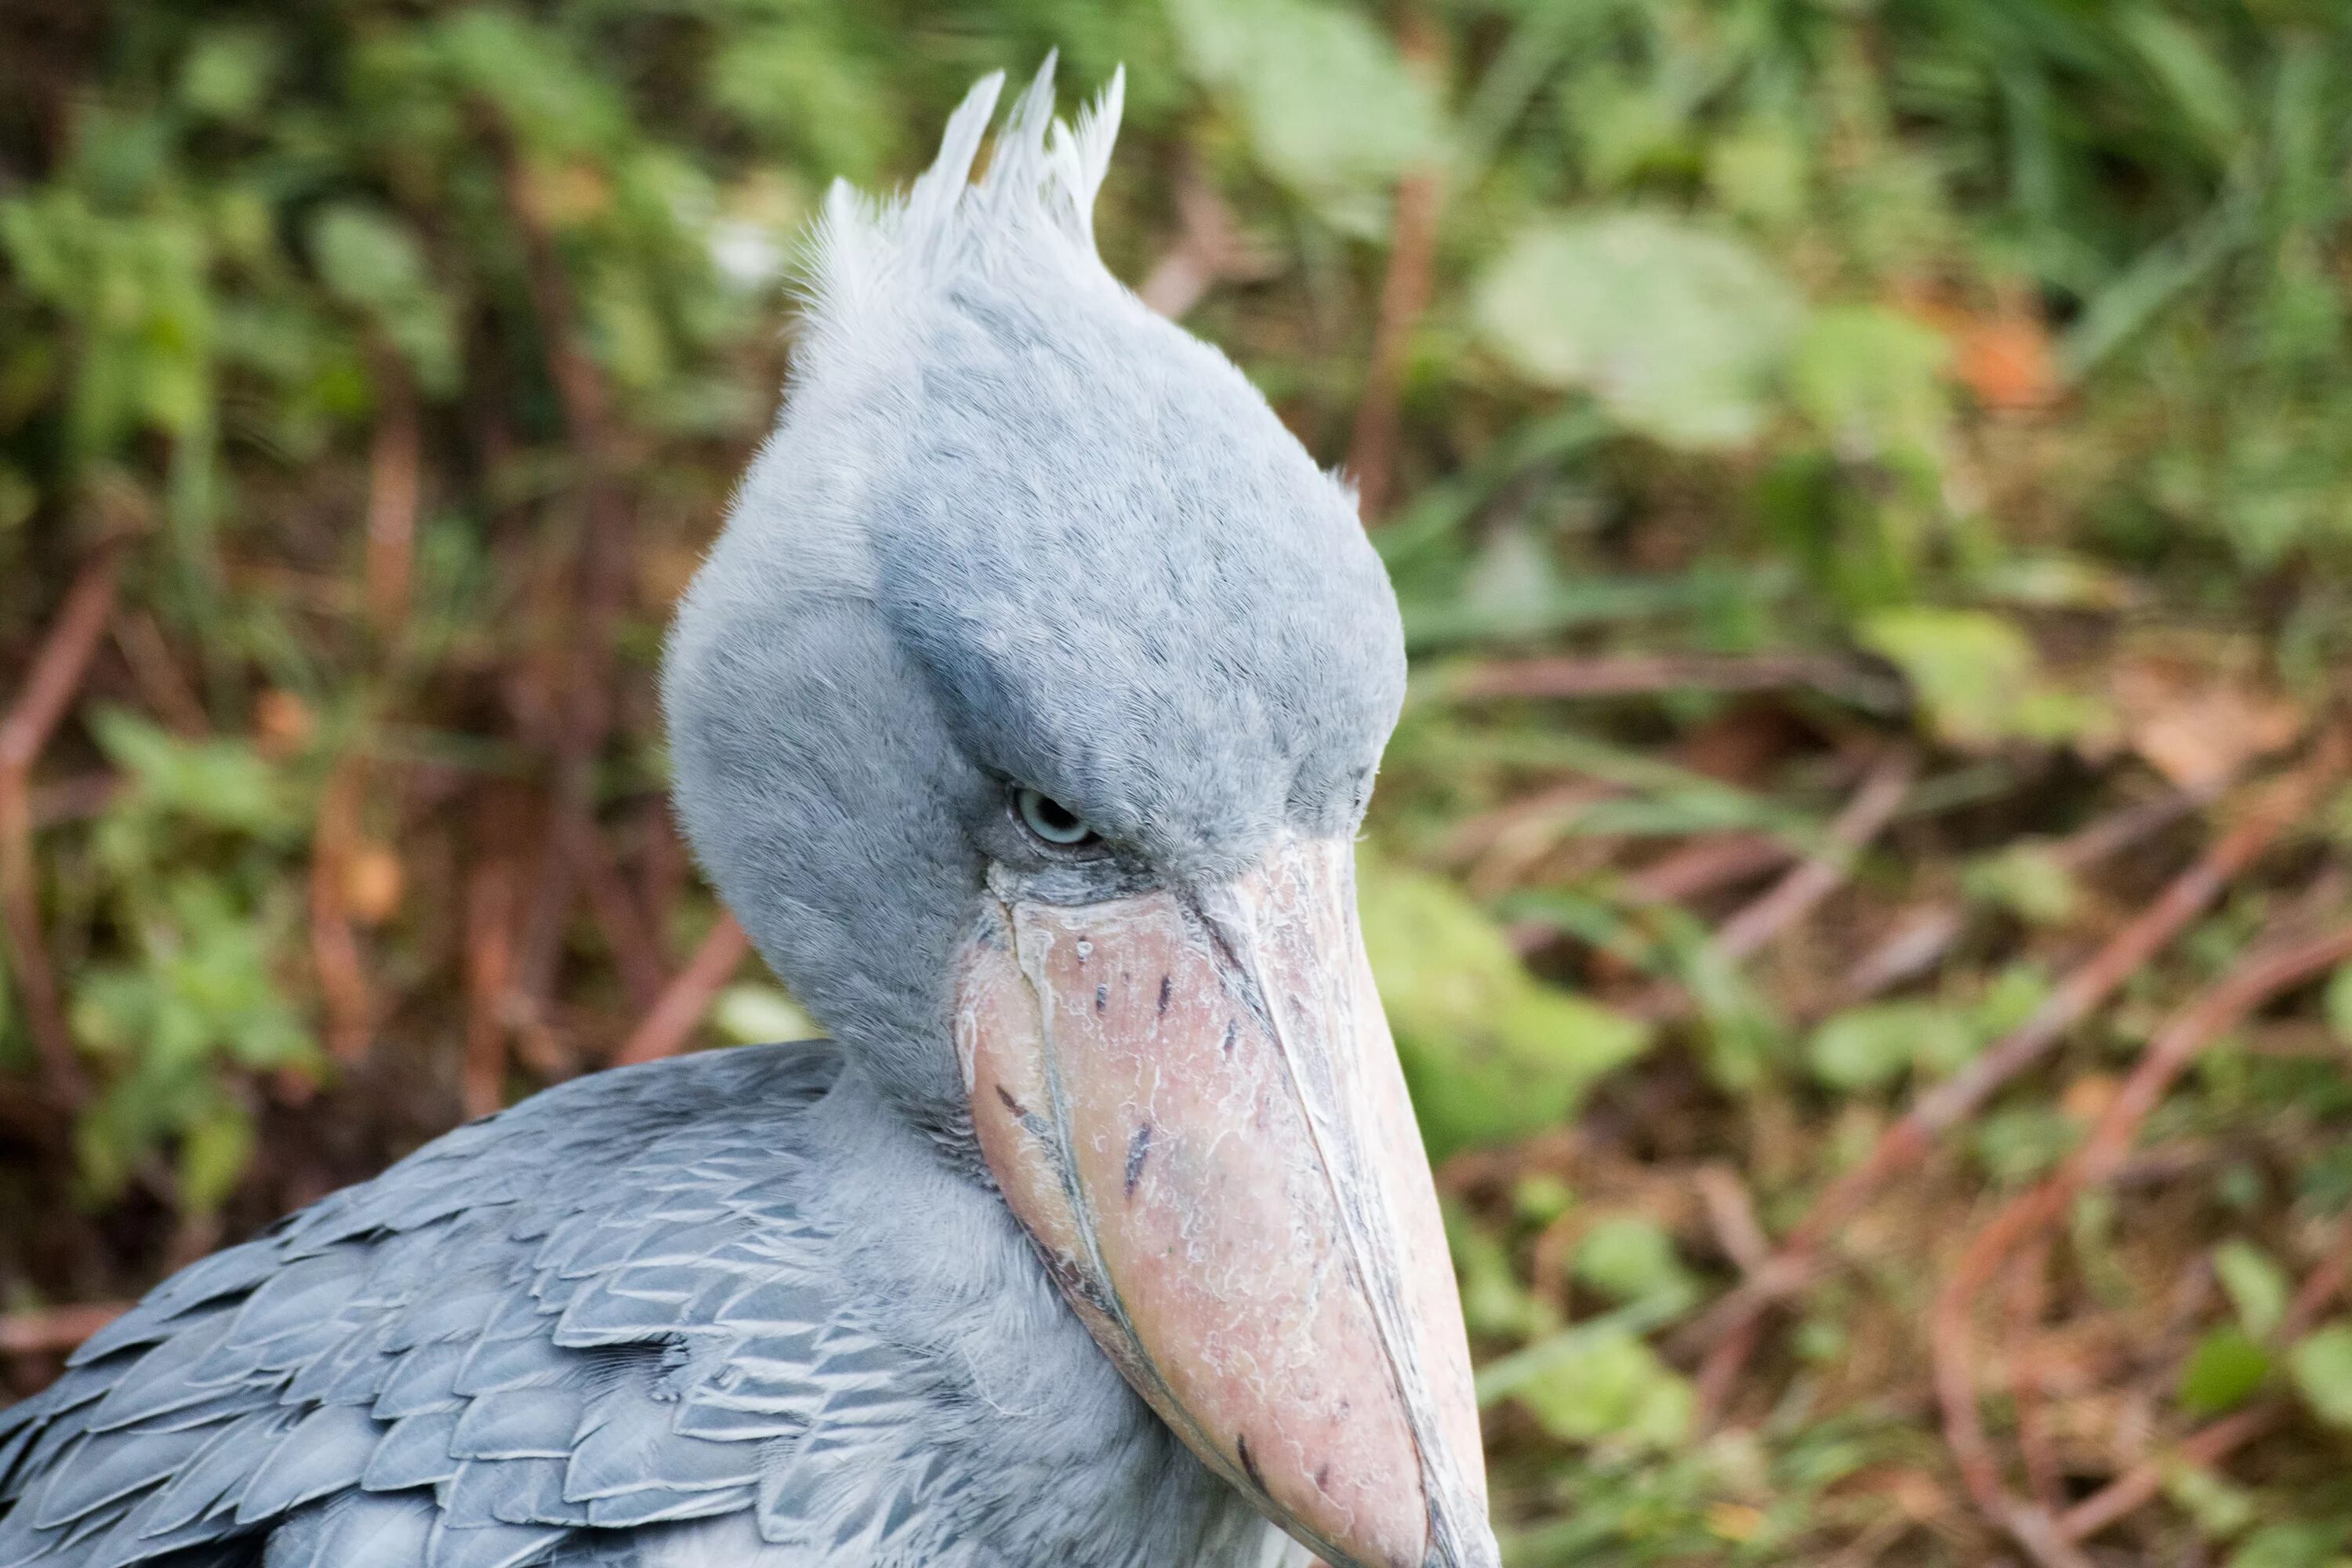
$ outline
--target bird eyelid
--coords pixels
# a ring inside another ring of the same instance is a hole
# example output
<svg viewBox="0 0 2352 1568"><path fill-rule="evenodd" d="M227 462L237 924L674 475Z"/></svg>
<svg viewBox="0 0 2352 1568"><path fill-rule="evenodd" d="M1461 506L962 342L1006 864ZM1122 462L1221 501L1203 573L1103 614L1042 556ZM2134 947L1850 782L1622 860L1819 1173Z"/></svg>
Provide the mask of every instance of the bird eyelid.
<svg viewBox="0 0 2352 1568"><path fill-rule="evenodd" d="M1079 814L1040 790L1028 786L1015 786L1011 796L1012 816L1028 836L1049 853L1064 854L1093 848L1101 843L1100 836Z"/></svg>

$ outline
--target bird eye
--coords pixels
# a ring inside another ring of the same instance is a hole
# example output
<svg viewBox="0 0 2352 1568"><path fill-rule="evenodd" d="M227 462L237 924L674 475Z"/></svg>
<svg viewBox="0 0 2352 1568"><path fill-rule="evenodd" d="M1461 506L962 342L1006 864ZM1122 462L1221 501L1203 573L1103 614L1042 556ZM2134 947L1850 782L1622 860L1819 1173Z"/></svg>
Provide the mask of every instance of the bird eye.
<svg viewBox="0 0 2352 1568"><path fill-rule="evenodd" d="M1081 817L1062 804L1034 788L1018 788L1013 798L1016 812L1024 827L1047 845L1064 848L1079 847L1095 840L1096 833Z"/></svg>

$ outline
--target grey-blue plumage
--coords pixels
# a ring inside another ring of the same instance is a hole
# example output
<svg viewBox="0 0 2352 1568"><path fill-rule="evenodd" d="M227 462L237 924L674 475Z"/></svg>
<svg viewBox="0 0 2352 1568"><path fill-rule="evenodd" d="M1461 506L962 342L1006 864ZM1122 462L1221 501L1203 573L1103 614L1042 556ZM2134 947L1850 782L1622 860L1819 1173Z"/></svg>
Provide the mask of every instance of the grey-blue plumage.
<svg viewBox="0 0 2352 1568"><path fill-rule="evenodd" d="M1061 1303L1004 1208L842 1070L836 1048L815 1042L707 1055L580 1079L452 1133L387 1172L179 1275L86 1346L50 1391L0 1415L0 1562L11 1568L181 1568L217 1563L292 1568L520 1568L523 1564L1103 1563L1258 1563L1279 1539L1138 1403Z"/></svg>
<svg viewBox="0 0 2352 1568"><path fill-rule="evenodd" d="M1001 132L985 178L969 176L999 85L983 81L950 122L939 161L897 205L832 196L789 403L678 615L663 674L681 821L722 897L835 1041L729 1051L592 1076L452 1133L388 1171L174 1277L85 1347L58 1384L0 1416L0 1568L1266 1568L1307 1559L1268 1515L1338 1564L1493 1568L1466 1363L1428 1176L1362 963L1345 855L1403 689L1394 599L1342 485L1315 466L1230 363L1144 309L1095 258L1087 211L1108 161L1119 89L1072 130L1053 122L1050 61ZM1073 1050L1098 1068L1141 1041L1150 1079L1085 1107L1022 1076ZM1048 973L1051 954L1096 951L1052 923L1102 919L1129 934L1066 983ZM1110 1148L1108 1188L1080 1167Z"/></svg>

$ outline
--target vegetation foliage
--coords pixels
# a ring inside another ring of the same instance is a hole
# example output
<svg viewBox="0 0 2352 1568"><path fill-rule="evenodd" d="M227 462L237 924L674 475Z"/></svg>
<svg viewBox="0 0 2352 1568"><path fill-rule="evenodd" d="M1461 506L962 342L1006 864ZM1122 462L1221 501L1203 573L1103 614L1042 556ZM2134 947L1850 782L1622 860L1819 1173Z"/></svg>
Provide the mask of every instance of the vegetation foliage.
<svg viewBox="0 0 2352 1568"><path fill-rule="evenodd" d="M1318 458L1352 466L1402 602L1416 673L1363 856L1367 931L1446 1193L1512 1563L2213 1562L2273 1568L2350 1562L2352 982L2341 680L2352 603L2352 13L2336 0L1147 0L16 1L0 26L0 1378L28 1392L98 1305L551 1079L681 1044L656 1004L682 1001L713 1044L810 1027L720 921L668 828L653 679L661 626L772 408L789 359L791 251L827 180L904 180L972 77L1059 49L1077 89L1129 67L1129 126L1099 224L1114 268L1241 362Z"/></svg>

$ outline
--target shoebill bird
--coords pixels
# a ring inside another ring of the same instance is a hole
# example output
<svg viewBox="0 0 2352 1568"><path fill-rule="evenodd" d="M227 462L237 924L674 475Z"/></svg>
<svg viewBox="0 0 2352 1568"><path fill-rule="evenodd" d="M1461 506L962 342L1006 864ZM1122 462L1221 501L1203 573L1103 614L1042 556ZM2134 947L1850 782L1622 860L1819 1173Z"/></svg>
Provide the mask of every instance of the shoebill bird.
<svg viewBox="0 0 2352 1568"><path fill-rule="evenodd" d="M1040 1568L1494 1567L1467 1354L1432 1184L1356 926L1350 848L1404 682L1394 600L1342 484L1318 469L1233 364L1146 310L1097 260L1088 216L1117 128L1118 83L1074 128L1054 121L1050 61L971 174L1001 80L983 80L951 118L937 161L900 201L829 200L789 402L678 614L663 678L679 812L698 857L774 970L834 1032L832 1041L719 1051L582 1078L449 1134L389 1170L175 1276L82 1348L59 1383L0 1416L0 1563L8 1568Z"/></svg>

